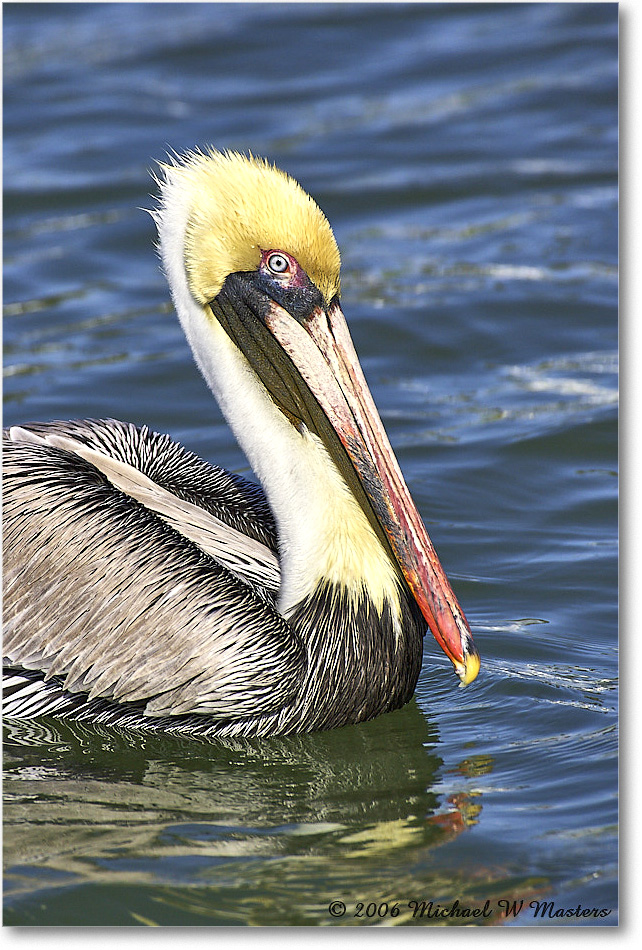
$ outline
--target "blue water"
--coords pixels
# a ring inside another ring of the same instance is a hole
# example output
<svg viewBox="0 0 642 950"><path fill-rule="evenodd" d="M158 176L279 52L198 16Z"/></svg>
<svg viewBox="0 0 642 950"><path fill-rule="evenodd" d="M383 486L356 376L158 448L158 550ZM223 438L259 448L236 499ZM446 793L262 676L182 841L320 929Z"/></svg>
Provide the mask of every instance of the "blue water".
<svg viewBox="0 0 642 950"><path fill-rule="evenodd" d="M5 736L5 924L245 924L368 925L502 924L500 899L525 903L508 925L613 925L617 920L617 8L613 4L12 4L4 6L5 422L108 415L165 430L207 459L249 475L247 464L191 361L154 254L150 168L168 151L212 144L265 154L300 180L330 217L341 249L343 304L367 378L414 497L469 619L484 662L478 680L462 691L429 640L415 699L403 710L361 726L279 741L214 745L65 726L50 720L28 726L8 725ZM487 917L413 917L412 901L451 905L492 912ZM579 907L592 916L555 918L547 914ZM332 899L346 903L345 917L328 913ZM543 918L530 902L553 901Z"/></svg>

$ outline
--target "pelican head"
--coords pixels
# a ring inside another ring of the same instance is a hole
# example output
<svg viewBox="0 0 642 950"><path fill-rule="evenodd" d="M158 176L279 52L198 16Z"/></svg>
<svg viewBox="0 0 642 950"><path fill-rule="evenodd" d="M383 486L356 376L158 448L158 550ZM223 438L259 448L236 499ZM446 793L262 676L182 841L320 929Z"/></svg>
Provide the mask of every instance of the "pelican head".
<svg viewBox="0 0 642 950"><path fill-rule="evenodd" d="M408 587L435 638L451 661L463 685L476 678L480 662L469 628L407 488L366 383L340 305L340 254L327 218L296 181L261 158L214 151L190 154L161 167L159 209L155 212L161 256L179 317L197 362L268 495L279 529L283 589L279 607L286 617L323 577L367 591L379 608L383 599L394 605L400 583Z"/></svg>

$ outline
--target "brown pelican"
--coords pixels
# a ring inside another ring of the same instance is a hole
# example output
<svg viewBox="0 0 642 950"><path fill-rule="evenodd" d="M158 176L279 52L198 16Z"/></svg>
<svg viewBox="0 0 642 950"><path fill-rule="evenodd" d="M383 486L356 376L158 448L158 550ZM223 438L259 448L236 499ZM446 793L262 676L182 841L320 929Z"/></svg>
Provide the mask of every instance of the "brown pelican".
<svg viewBox="0 0 642 950"><path fill-rule="evenodd" d="M197 363L263 488L208 464L163 435L112 420L87 420L12 427L5 435L4 480L6 715L24 718L49 715L205 735L264 736L325 729L369 719L405 704L412 696L422 662L422 639L427 624L464 685L476 677L480 661L468 626L409 493L364 378L339 303L340 254L326 216L294 180L265 161L233 152L190 153L161 166L159 207L152 213L158 229L160 254L178 315Z"/></svg>

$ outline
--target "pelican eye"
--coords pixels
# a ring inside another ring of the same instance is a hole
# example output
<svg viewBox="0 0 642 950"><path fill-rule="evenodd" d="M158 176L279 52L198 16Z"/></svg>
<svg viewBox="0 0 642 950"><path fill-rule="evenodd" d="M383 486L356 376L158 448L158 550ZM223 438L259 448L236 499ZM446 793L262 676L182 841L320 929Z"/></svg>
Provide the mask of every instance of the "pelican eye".
<svg viewBox="0 0 642 950"><path fill-rule="evenodd" d="M267 260L267 266L274 274L282 274L288 271L290 267L290 261L285 255L277 252L270 255Z"/></svg>

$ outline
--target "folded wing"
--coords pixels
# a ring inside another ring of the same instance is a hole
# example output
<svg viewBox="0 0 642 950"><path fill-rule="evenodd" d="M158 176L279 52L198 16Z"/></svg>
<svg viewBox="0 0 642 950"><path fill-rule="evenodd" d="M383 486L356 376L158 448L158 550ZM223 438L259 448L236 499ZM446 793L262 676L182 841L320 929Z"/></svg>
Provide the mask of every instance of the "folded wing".
<svg viewBox="0 0 642 950"><path fill-rule="evenodd" d="M122 704L136 704L146 716L173 716L200 713L219 719L240 718L277 711L290 701L305 671L305 655L301 644L274 606L279 580L273 526L259 488L206 464L163 437L109 421L14 428L5 442L5 654L13 668L43 672L45 681L56 681L65 691ZM172 491L152 478L155 467L167 473ZM20 552L19 563L11 564L15 552Z"/></svg>

